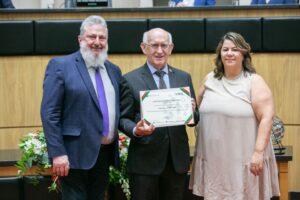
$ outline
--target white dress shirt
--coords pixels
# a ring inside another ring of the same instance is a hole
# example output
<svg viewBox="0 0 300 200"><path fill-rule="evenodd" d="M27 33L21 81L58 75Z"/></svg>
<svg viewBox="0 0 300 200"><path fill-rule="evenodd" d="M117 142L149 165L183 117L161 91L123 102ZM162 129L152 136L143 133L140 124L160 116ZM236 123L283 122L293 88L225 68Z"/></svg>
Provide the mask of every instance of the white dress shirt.
<svg viewBox="0 0 300 200"><path fill-rule="evenodd" d="M150 69L152 76L158 88L159 88L159 79L158 75L155 74L156 71L159 71L155 68L147 61L148 68ZM164 74L163 78L167 88L170 88L169 73L168 65L167 65L161 70L165 72L165 76Z"/></svg>
<svg viewBox="0 0 300 200"><path fill-rule="evenodd" d="M113 86L106 69L105 66L99 66L99 71L102 79L105 92L106 100L108 108L109 118L109 132L107 137L103 137L101 143L104 144L108 144L112 143L113 140L116 133L115 126L115 102L115 91ZM95 74L95 68L92 66L87 66L89 74L95 90L96 94L98 95L96 83Z"/></svg>

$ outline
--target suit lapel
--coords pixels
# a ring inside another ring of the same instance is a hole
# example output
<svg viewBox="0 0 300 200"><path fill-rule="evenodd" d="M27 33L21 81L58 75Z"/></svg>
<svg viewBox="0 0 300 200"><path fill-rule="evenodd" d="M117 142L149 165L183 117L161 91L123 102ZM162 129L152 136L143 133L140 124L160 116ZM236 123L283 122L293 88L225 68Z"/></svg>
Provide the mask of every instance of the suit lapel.
<svg viewBox="0 0 300 200"><path fill-rule="evenodd" d="M145 83L146 87L146 89L151 90L158 89L158 88L154 80L150 70L148 66L146 65L148 64L145 64L142 69L142 79L144 80L143 82Z"/></svg>
<svg viewBox="0 0 300 200"><path fill-rule="evenodd" d="M146 63L142 69L142 77L144 81L145 85L146 83L146 88L150 90L158 89L158 88L154 80L150 70ZM174 67L172 67L168 65L168 69L169 73L168 74L169 76L170 88L176 88L180 86L180 78L179 80L177 76L176 78L176 74L173 68Z"/></svg>
<svg viewBox="0 0 300 200"><path fill-rule="evenodd" d="M180 83L180 80L177 80L177 79L174 69L170 66L168 65L169 76L170 88L175 88L179 87Z"/></svg>
<svg viewBox="0 0 300 200"><path fill-rule="evenodd" d="M118 89L116 77L114 74L114 72L111 67L108 66L110 65L109 62L106 61L105 64L104 64L109 77L115 90L116 94L118 93Z"/></svg>
<svg viewBox="0 0 300 200"><path fill-rule="evenodd" d="M109 77L113 86L115 93L115 103L116 113L115 128L117 129L119 121L118 122L119 116L119 112L116 111L119 110L120 103L119 96L119 91L118 80L115 78L119 77L114 73L116 73L114 69L111 66L110 68L110 64L107 60L104 64Z"/></svg>
<svg viewBox="0 0 300 200"><path fill-rule="evenodd" d="M105 67L109 77L114 88L115 92L115 96L116 108L120 105L118 104L119 100L119 91L118 80L115 78L117 78L117 74L116 76L115 72L112 67L108 66L110 65L110 63L106 61L105 63Z"/></svg>
<svg viewBox="0 0 300 200"><path fill-rule="evenodd" d="M88 90L94 102L97 106L99 110L101 110L99 104L97 96L92 82L86 66L84 61L80 53L78 51L76 58L76 66L86 87Z"/></svg>

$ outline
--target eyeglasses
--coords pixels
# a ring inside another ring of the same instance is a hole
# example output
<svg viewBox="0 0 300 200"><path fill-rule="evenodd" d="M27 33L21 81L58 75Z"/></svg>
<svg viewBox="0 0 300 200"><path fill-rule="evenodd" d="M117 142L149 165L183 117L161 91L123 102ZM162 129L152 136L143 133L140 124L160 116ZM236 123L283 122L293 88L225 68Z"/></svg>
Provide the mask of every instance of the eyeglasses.
<svg viewBox="0 0 300 200"><path fill-rule="evenodd" d="M155 44L153 44L143 43L148 46L152 49L154 50L158 50L159 48L159 47L163 50L165 50L171 46L173 44L165 44L167 43L160 44L153 43Z"/></svg>
<svg viewBox="0 0 300 200"><path fill-rule="evenodd" d="M91 41L96 41L98 37L99 42L100 41L103 41L107 40L106 36L100 35L96 35L92 34L94 35L87 35L86 38Z"/></svg>

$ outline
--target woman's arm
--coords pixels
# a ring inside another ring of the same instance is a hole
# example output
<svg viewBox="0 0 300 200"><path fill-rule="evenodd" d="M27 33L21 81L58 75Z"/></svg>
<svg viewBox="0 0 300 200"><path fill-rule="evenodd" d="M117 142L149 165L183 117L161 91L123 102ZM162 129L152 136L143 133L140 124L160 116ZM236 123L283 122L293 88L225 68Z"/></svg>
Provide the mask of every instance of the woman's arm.
<svg viewBox="0 0 300 200"><path fill-rule="evenodd" d="M252 106L258 122L258 132L254 150L251 163L251 172L255 175L260 175L263 169L263 157L264 151L268 144L270 140L270 136L272 125L274 114L274 104L272 94L269 88L261 76L254 74L253 76L251 90Z"/></svg>
<svg viewBox="0 0 300 200"><path fill-rule="evenodd" d="M200 105L202 101L205 90L205 83L207 79L207 75L202 82L198 90L198 94L196 98L196 102L198 107L200 107Z"/></svg>

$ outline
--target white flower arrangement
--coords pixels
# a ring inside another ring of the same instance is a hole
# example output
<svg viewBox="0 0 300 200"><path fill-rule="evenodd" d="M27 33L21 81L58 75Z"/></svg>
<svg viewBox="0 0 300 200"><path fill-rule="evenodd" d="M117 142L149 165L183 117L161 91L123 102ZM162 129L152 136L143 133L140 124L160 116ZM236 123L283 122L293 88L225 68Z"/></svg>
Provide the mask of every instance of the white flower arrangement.
<svg viewBox="0 0 300 200"><path fill-rule="evenodd" d="M128 148L130 141L130 140L127 136L122 133L120 133L119 136L119 142L120 162L120 167L118 168L116 168L112 166L110 166L109 177L110 183L115 184L120 184L121 188L125 195L127 200L129 200L131 196L131 194L129 188L129 180L128 175L126 169L126 165L128 152Z"/></svg>
<svg viewBox="0 0 300 200"><path fill-rule="evenodd" d="M16 166L18 169L18 175L20 176L24 176L28 170L32 168L33 166L37 166L36 167L35 173L38 175L44 175L46 170L51 168L51 165L49 161L46 142L45 137L43 132L39 131L35 131L35 132L28 133L27 135L22 138L19 147L21 151L21 157L19 161L17 162ZM55 191L58 189L57 184L58 177L53 175L52 180L53 180L52 184L48 187L49 191ZM38 181L37 176L33 181L34 184L38 184Z"/></svg>
<svg viewBox="0 0 300 200"><path fill-rule="evenodd" d="M49 161L47 148L46 141L43 131L37 131L29 133L22 138L19 147L21 151L21 157L15 166L19 169L18 172L19 176L24 176L28 170L35 166L36 166L36 171L34 172L38 175L44 175L46 170L52 167ZM109 179L110 183L115 184L120 184L123 191L127 199L129 200L131 196L129 188L129 181L128 176L126 170L126 164L130 139L122 133L120 133L119 138L120 163L120 167L116 168L111 166L109 170ZM48 187L49 191L58 191L58 176L52 176L52 184ZM34 179L34 184L38 184L38 178Z"/></svg>

